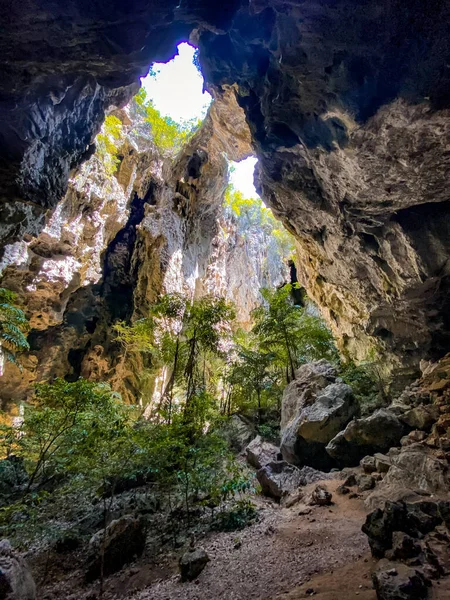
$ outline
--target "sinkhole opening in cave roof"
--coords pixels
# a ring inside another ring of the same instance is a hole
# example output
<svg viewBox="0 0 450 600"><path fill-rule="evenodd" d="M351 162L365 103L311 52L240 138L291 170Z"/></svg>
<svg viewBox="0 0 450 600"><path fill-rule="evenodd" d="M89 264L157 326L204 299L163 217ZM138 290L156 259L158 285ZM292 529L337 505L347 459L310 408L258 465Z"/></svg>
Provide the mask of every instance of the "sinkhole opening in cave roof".
<svg viewBox="0 0 450 600"><path fill-rule="evenodd" d="M204 81L197 58L197 48L186 42L181 42L177 48L177 53L168 63L153 63L148 75L141 80L142 85L153 105L164 117L169 117L178 124L185 124L194 121L203 120L212 101L212 97L204 88ZM236 190L240 192L247 198L254 198L258 197L253 181L254 171L257 161L256 157L249 157L239 162L230 162L230 182Z"/></svg>

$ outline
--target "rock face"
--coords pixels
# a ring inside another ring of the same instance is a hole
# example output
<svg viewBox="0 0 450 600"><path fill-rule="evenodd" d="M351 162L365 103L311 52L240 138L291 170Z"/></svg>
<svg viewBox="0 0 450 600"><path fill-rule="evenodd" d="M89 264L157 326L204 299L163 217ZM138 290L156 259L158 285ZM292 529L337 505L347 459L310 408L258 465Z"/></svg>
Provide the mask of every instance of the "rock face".
<svg viewBox="0 0 450 600"><path fill-rule="evenodd" d="M364 2L356 8L351 0L319 4L310 0L297 4L277 0L239 1L212 5L207 1L181 3L135 0L132 4L72 1L69 10L45 0L21 10L11 3L7 27L0 33L1 65L4 74L0 88L3 121L0 129L2 160L2 240L19 241L25 232L36 235L43 226L43 210L57 203L65 191L70 170L86 157L108 105L123 105L152 61L170 58L177 40L191 38L200 46L200 59L209 89L218 97L232 89L244 111L251 131L252 144L260 160L259 186L264 200L273 207L298 239L298 278L322 309L344 348L357 358L364 357L376 345L389 360L390 369L401 361L405 372L414 368L425 353L441 355L448 348L449 206L447 191L450 75L447 68L450 45L447 27L450 8L444 0L428 4L415 0L405 5L392 0Z"/></svg>
<svg viewBox="0 0 450 600"><path fill-rule="evenodd" d="M256 469L260 469L269 463L277 460L280 452L279 448L268 442L263 440L259 435L246 447L246 456L248 463Z"/></svg>
<svg viewBox="0 0 450 600"><path fill-rule="evenodd" d="M101 530L92 537L89 543L89 552L88 565L86 576L86 581L92 581L99 577L101 572L102 552L104 547L103 569L105 576L119 571L124 565L133 561L135 557L141 555L145 547L146 534L144 521L128 515L109 523L105 533Z"/></svg>
<svg viewBox="0 0 450 600"><path fill-rule="evenodd" d="M8 364L5 376L0 379L0 396L4 407L26 400L34 382L55 377L77 378L81 376L96 380L107 380L124 398L134 402L139 392L139 374L143 367L138 356L125 359L114 339L112 326L116 320L146 317L148 307L161 293L182 292L189 298L206 294L221 295L238 302L237 318L241 326L248 327L251 310L259 303L259 287L279 285L289 276L279 254L269 251L267 235L256 228L245 236L225 213L222 203L228 176L228 165L225 155L238 161L251 153L250 134L234 95L230 90L213 105L200 130L177 157L163 155L154 145L145 123L133 103L114 113L122 122L122 137L118 147L120 162L117 172L111 176L98 153L91 157L71 180L66 196L50 216L39 236L7 246L1 263L2 285L17 292L33 328L30 336L31 352L23 358L24 372Z"/></svg>
<svg viewBox="0 0 450 600"><path fill-rule="evenodd" d="M430 579L435 579L450 573L450 554L449 549L450 537L447 520L449 505L448 501L435 502L428 499L413 503L397 502L387 502L384 509L378 509L368 515L362 531L368 535L372 555L381 559L373 575L373 579L378 599L391 600L428 597L428 588L431 584Z"/></svg>
<svg viewBox="0 0 450 600"><path fill-rule="evenodd" d="M0 596L1 600L36 600L36 590L32 575L21 556L13 550L8 540L5 539L0 541Z"/></svg>
<svg viewBox="0 0 450 600"><path fill-rule="evenodd" d="M296 373L296 379L287 386L283 395L281 427L281 444L280 448L284 459L293 464L302 466L308 465L321 469L325 469L333 465L333 461L325 450L326 445L335 437L358 412L358 405L349 386L343 383L333 383L336 379L334 368L324 360L302 366Z"/></svg>
<svg viewBox="0 0 450 600"><path fill-rule="evenodd" d="M448 461L442 456L438 457L433 449L421 444L414 444L402 448L400 452L390 458L391 465L388 469L383 479L377 486L373 493L367 498L366 503L369 508L382 507L387 500L398 500L416 497L422 494L428 495L433 494L444 495L448 492L450 485L450 475Z"/></svg>
<svg viewBox="0 0 450 600"><path fill-rule="evenodd" d="M222 434L231 448L238 452L243 451L255 435L254 425L250 421L239 415L232 415L222 428Z"/></svg>
<svg viewBox="0 0 450 600"><path fill-rule="evenodd" d="M349 423L345 429L329 442L326 449L329 455L342 467L351 466L356 466L365 455L377 452L383 452L398 444L405 431L404 427L397 417L387 409L379 409L369 417L355 420Z"/></svg>

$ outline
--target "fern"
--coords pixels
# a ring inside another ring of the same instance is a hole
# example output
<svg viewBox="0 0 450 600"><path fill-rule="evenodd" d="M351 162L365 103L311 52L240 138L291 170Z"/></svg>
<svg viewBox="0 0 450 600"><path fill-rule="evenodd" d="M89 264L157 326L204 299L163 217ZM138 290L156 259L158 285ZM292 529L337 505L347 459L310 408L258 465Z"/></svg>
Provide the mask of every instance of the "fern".
<svg viewBox="0 0 450 600"><path fill-rule="evenodd" d="M29 350L29 345L27 341L26 334L28 327L28 321L24 312L19 308L13 304L17 297L15 293L4 288L0 288L0 364L5 360L17 366L21 369L20 363L17 357L17 353ZM0 375L2 373L0 368Z"/></svg>

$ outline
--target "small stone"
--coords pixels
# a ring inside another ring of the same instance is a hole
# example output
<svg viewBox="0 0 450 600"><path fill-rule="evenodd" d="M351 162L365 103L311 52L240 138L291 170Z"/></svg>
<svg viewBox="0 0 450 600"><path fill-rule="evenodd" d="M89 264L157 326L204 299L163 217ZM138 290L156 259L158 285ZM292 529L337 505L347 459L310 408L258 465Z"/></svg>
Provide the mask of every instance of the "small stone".
<svg viewBox="0 0 450 600"><path fill-rule="evenodd" d="M204 549L200 548L188 551L180 558L179 565L182 581L191 581L197 578L210 560L209 556Z"/></svg>
<svg viewBox="0 0 450 600"><path fill-rule="evenodd" d="M327 489L324 485L317 485L311 494L310 503L314 505L323 506L330 505L332 500L332 495Z"/></svg>

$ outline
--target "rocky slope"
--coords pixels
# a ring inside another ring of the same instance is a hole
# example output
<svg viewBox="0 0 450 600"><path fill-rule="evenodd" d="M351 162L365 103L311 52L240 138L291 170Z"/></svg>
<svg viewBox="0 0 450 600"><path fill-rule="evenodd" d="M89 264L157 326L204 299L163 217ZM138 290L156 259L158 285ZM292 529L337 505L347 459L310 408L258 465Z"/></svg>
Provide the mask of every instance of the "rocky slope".
<svg viewBox="0 0 450 600"><path fill-rule="evenodd" d="M30 335L31 352L23 358L24 372L8 364L5 376L0 379L0 396L4 405L25 399L33 382L57 376L73 379L82 376L111 382L114 387L135 403L141 364L125 359L110 330L115 320L139 318L148 315L148 307L162 293L179 291L191 298L206 294L222 295L236 303L238 323L244 327L249 327L251 310L259 303L259 287L280 285L290 276L277 251L269 252L270 235L254 227L243 235L235 219L223 208L223 195L228 182L228 159L241 160L251 153L249 133L242 113L231 91L213 105L200 130L176 157L163 155L153 144L148 128L133 103L115 114L123 122L123 133L118 151L120 163L114 176L108 173L100 154L94 154L71 180L65 198L49 216L43 231L37 236L7 246L3 257L1 285L17 292L33 328Z"/></svg>

